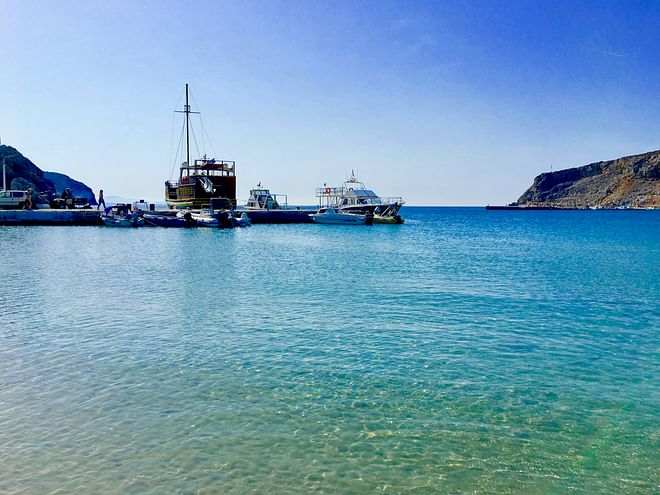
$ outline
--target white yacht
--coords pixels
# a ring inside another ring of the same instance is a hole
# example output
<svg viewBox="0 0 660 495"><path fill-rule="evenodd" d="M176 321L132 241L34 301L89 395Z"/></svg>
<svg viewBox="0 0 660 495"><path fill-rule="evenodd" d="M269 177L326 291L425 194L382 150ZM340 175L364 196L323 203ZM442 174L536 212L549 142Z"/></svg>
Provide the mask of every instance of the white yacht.
<svg viewBox="0 0 660 495"><path fill-rule="evenodd" d="M250 190L250 196L245 205L245 210L263 210L286 209L288 208L286 195L276 194L271 193L269 189L263 188L261 187L261 183L259 183L256 188ZM285 199L278 201L278 196Z"/></svg>
<svg viewBox="0 0 660 495"><path fill-rule="evenodd" d="M322 187L316 189L316 195L319 199L319 208L333 208L343 213L371 214L375 223L404 223L398 212L405 201L400 197L380 197L373 191L366 188L364 183L360 182L352 171L351 177L339 187Z"/></svg>

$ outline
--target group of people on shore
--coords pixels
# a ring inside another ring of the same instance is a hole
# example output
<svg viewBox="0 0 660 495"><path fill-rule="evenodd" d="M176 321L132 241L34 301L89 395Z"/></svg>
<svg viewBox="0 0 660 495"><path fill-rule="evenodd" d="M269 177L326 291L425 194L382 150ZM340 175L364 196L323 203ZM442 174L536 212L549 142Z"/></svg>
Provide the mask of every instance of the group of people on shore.
<svg viewBox="0 0 660 495"><path fill-rule="evenodd" d="M23 204L23 209L30 210L34 208L33 191L30 186L26 191L26 198ZM67 200L73 200L73 196L72 192L70 188L66 188L61 195L61 199L66 203ZM106 204L104 198L103 190L100 188L99 195L97 205L97 210L101 208L101 204L105 210Z"/></svg>

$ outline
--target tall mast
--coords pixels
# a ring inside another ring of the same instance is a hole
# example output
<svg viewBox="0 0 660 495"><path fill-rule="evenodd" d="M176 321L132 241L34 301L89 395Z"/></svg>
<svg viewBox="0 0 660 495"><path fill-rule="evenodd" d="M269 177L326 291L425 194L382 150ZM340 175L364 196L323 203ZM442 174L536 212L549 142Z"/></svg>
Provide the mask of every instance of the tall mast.
<svg viewBox="0 0 660 495"><path fill-rule="evenodd" d="M190 167L190 157L189 136L190 132L189 117L190 114L197 114L200 112L193 112L190 110L189 97L189 86L187 82L185 86L186 92L186 99L183 111L174 111L177 113L184 113L186 116L186 160L186 166Z"/></svg>
<svg viewBox="0 0 660 495"><path fill-rule="evenodd" d="M188 97L188 83L186 83L186 101L185 105L184 110L186 117L186 144L187 158L187 162L188 166L190 166L189 143L189 119L190 107Z"/></svg>

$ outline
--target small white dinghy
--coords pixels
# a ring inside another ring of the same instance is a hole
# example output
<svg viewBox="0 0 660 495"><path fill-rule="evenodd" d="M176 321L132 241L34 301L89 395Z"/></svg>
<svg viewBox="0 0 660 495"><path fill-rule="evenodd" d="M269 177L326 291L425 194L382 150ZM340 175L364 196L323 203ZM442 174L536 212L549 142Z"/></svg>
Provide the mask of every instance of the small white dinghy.
<svg viewBox="0 0 660 495"><path fill-rule="evenodd" d="M326 224L349 225L369 225L373 223L373 215L367 214L357 214L340 212L334 208L321 208L316 214L310 214L310 216L315 223Z"/></svg>
<svg viewBox="0 0 660 495"><path fill-rule="evenodd" d="M177 217L184 218L187 214L189 218L191 218L195 225L199 227L203 227L216 228L220 226L220 222L218 218L214 214L214 213L207 209L200 210L199 212L193 212L188 209L177 212Z"/></svg>

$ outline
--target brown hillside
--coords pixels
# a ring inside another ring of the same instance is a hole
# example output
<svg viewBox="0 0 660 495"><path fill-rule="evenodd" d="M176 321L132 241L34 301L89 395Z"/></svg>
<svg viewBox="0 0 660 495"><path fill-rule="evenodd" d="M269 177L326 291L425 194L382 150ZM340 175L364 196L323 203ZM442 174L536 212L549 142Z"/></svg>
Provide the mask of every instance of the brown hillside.
<svg viewBox="0 0 660 495"><path fill-rule="evenodd" d="M598 162L579 167L541 174L535 178L533 184L517 201L517 205L548 205L569 207L580 206L595 206L612 207L621 206L644 207L660 207L660 150L621 158L615 160Z"/></svg>

